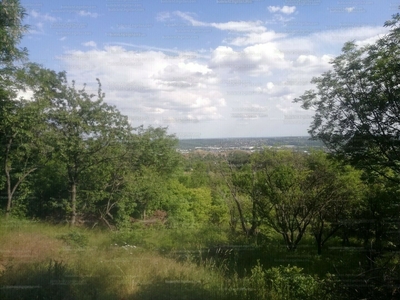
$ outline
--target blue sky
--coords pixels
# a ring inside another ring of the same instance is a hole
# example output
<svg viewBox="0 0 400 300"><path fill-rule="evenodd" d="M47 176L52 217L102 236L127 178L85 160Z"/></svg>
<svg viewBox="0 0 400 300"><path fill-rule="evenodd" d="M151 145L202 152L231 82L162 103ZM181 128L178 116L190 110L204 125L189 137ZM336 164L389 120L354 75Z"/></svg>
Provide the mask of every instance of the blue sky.
<svg viewBox="0 0 400 300"><path fill-rule="evenodd" d="M68 79L77 81L77 85L85 83L94 90L96 86L96 77L101 80L106 102L115 106L124 114L128 116L133 126L145 125L166 126L180 138L305 136L312 118L312 111L305 111L291 101L313 87L310 83L311 78L329 70L331 59L340 54L342 46L346 41L354 40L361 45L372 43L388 31L382 25L399 11L400 1L340 0L335 1L313 0L266 1L260 0L162 0L154 1L132 0L105 0L101 1L21 1L27 12L25 23L31 26L20 45L28 48L30 60L57 71L67 71Z"/></svg>

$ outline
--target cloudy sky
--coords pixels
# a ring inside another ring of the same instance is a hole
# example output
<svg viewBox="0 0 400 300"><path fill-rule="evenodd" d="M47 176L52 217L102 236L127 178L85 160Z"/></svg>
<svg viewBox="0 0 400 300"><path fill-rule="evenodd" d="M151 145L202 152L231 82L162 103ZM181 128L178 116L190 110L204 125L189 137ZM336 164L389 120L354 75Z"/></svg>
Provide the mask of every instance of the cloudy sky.
<svg viewBox="0 0 400 300"><path fill-rule="evenodd" d="M330 69L330 60L339 54L345 41L354 40L360 44L372 43L388 31L382 24L399 10L400 1L340 0L288 0L278 1L256 0L164 0L38 1L22 1L27 13L25 21L30 27L21 44L29 49L30 60L57 71L67 70L68 79L96 88L96 77L101 80L107 103L114 105L124 114L128 116L133 126L143 125L164 126L181 138L305 136L313 114L291 101L313 87L309 82L313 76L318 76Z"/></svg>

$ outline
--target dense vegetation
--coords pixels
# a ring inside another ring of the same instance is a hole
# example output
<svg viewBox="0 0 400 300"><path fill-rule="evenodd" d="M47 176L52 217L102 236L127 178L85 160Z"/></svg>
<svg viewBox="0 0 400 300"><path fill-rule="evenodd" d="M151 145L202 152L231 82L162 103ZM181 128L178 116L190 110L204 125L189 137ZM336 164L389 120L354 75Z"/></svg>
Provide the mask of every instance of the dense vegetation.
<svg viewBox="0 0 400 300"><path fill-rule="evenodd" d="M251 153L240 151L203 155L194 153L184 156L175 151L179 141L164 128L145 127L132 128L127 117L105 102L106 96L98 79L97 93L93 94L69 81L65 72L58 73L27 61L26 49L16 48L25 29L21 24L25 12L17 0L8 0L0 3L0 183L0 245L0 299L352 299L397 299L400 293L399 254L400 241L399 150L399 54L400 14L385 24L392 27L390 33L372 45L359 48L353 43L346 44L341 55L333 61L334 69L313 80L319 91L308 91L298 99L307 108L314 107L317 112L309 134L325 143L329 153L313 150L306 152L266 149ZM19 92L32 91L32 99L19 98Z"/></svg>

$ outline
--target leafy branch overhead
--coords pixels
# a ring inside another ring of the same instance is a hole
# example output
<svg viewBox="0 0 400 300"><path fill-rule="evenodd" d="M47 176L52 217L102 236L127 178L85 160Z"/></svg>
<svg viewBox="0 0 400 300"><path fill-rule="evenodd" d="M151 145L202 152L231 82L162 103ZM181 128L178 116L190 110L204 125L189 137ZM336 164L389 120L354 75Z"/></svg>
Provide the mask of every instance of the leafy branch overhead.
<svg viewBox="0 0 400 300"><path fill-rule="evenodd" d="M373 44L360 47L354 41L346 43L342 50L342 54L332 61L333 70L326 72L322 76L313 78L312 83L316 84L316 90L309 90L293 101L302 103L303 108L315 110L315 116L309 131L313 138L322 140L330 150L354 163L361 168L370 170L400 183L400 67L399 63L400 55L400 15L396 13L391 21L386 22L385 26L392 28L388 34L380 38Z"/></svg>

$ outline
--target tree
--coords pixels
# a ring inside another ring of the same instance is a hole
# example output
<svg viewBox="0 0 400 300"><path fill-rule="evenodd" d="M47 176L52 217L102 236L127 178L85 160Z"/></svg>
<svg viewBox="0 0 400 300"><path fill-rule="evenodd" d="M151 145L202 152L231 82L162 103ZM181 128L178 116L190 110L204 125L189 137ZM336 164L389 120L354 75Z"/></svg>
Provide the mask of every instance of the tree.
<svg viewBox="0 0 400 300"><path fill-rule="evenodd" d="M132 180L136 183L132 190L133 192L132 200L137 204L135 213L135 217L141 217L145 220L147 212L163 209L163 201L171 179L175 177L180 169L181 161L181 156L176 150L178 143L176 136L167 133L167 128L163 127L159 127L155 128L151 126L147 128L140 126L137 130L137 135L133 136L130 143L128 143L129 153L129 157L127 163L132 173Z"/></svg>
<svg viewBox="0 0 400 300"><path fill-rule="evenodd" d="M121 143L125 143L129 141L132 129L129 124L127 118L121 114L116 108L103 102L105 95L102 91L100 82L97 78L98 84L98 91L96 101L91 100L97 95L86 93L85 86L80 90L76 90L74 81L70 87L65 76L56 85L50 88L55 92L54 96L51 100L51 106L48 111L48 123L52 126L53 130L52 144L59 160L66 165L67 172L66 176L68 181L70 196L71 225L75 224L78 210L77 205L77 192L83 173L88 171L107 162L118 160L118 151L112 151L119 148Z"/></svg>
<svg viewBox="0 0 400 300"><path fill-rule="evenodd" d="M305 233L316 211L315 199L310 196L311 187L306 180L308 173L306 166L305 156L300 153L285 151L272 151L266 150L255 155L253 161L256 171L257 185L262 195L256 203L257 210L263 222L282 236L287 246L288 250L295 250Z"/></svg>
<svg viewBox="0 0 400 300"><path fill-rule="evenodd" d="M9 67L14 61L24 59L28 53L26 48L21 49L17 47L18 44L22 38L24 32L26 32L28 28L26 25L22 25L22 21L25 15L26 15L25 10L20 4L20 1L16 0L4 0L0 2L0 66L5 66Z"/></svg>
<svg viewBox="0 0 400 300"><path fill-rule="evenodd" d="M367 173L364 173L365 189L365 193L363 200L358 208L353 214L347 225L351 234L361 240L365 249L367 258L367 269L369 270L374 268L381 255L390 250L394 250L400 245L399 224L400 203L399 188L397 184L383 177L371 176Z"/></svg>
<svg viewBox="0 0 400 300"><path fill-rule="evenodd" d="M29 102L22 100L15 104L14 110L8 112L7 120L3 120L3 125L0 129L1 136L0 141L1 148L0 148L3 167L2 172L5 177L6 192L7 196L6 211L6 216L10 215L13 199L18 189L31 173L35 172L39 167L44 165L51 155L51 146L46 145L47 134L44 118L44 106L38 102Z"/></svg>
<svg viewBox="0 0 400 300"><path fill-rule="evenodd" d="M240 169L226 161L220 161L218 168L220 173L229 191L230 197L225 195L224 191L220 189L220 194L222 191L222 196L232 201L227 203L230 214L230 228L234 231L236 227L237 221L240 221L240 225L243 233L248 237L256 234L256 230L258 226L258 221L256 215L257 211L254 210L254 201L250 204L253 208L251 210L252 216L249 216L246 207L247 201L250 197L248 193L252 193L254 185L253 176L250 165L244 166L240 166ZM249 228L247 222L249 218L251 222L251 227Z"/></svg>
<svg viewBox="0 0 400 300"><path fill-rule="evenodd" d="M335 154L345 158L355 165L390 179L398 183L400 182L400 67L399 63L400 55L400 13L394 15L391 21L386 22L384 26L392 28L388 34L377 40L374 44L361 47L352 42L346 43L342 50L342 54L332 61L333 70L327 72L318 77L312 79L312 83L316 84L316 90L309 90L293 101L302 103L302 107L306 109L315 109L315 115L309 132L314 139L319 139Z"/></svg>
<svg viewBox="0 0 400 300"><path fill-rule="evenodd" d="M25 14L25 12L18 0L5 0L0 3L0 133L2 161L2 167L4 179L0 177L0 184L5 183L7 192L7 202L6 215L10 212L12 197L15 192L14 187L18 187L20 182L15 185L11 181L10 153L12 145L14 145L17 134L14 132L10 133L10 128L14 126L13 121L16 120L15 113L21 109L21 105L15 102L16 94L16 89L14 84L15 74L15 68L12 63L25 59L27 54L26 49L19 49L17 46L21 39L23 34L27 30L27 26L22 25L22 20Z"/></svg>
<svg viewBox="0 0 400 300"><path fill-rule="evenodd" d="M46 110L49 103L44 96L49 96L48 93L38 93L35 89L39 82L43 81L43 76L47 71L34 64L27 64L13 72L13 82L7 88L7 97L3 100L1 105L0 132L0 149L2 168L1 174L4 178L7 198L6 209L6 216L10 215L13 199L18 189L24 181L50 158L52 149L48 144L49 131L49 127L46 121ZM28 88L33 88L34 92L34 96L31 101L21 98L17 100L17 91L22 91Z"/></svg>
<svg viewBox="0 0 400 300"><path fill-rule="evenodd" d="M289 250L295 250L309 228L316 240L318 253L321 254L323 246L341 226L341 222L348 217L352 206L356 205L361 183L359 174L346 167L341 167L338 163L328 160L327 155L321 152L314 152L307 154L296 152L266 150L253 156L253 161L258 197L252 197L260 220L281 234Z"/></svg>
<svg viewBox="0 0 400 300"><path fill-rule="evenodd" d="M84 215L85 221L90 221L93 226L100 221L106 225L110 230L116 226L120 227L125 225L129 222L129 218L136 208L137 204L134 200L135 193L134 192L138 183L129 165L130 159L130 153L126 144L122 143L117 143L109 148L110 153L104 153L103 157L112 157L113 159L105 160L98 164L94 164L93 166L82 171L80 183L80 190L78 194L81 204L80 214Z"/></svg>
<svg viewBox="0 0 400 300"><path fill-rule="evenodd" d="M142 126L137 129L137 136L135 140L130 146L133 146L132 151L134 158L132 166L134 169L138 169L142 166L154 168L161 176L170 176L176 172L179 168L181 163L181 156L176 150L178 144L178 140L175 135L167 134L167 127L155 127L149 126L147 129Z"/></svg>
<svg viewBox="0 0 400 300"><path fill-rule="evenodd" d="M311 232L315 239L317 245L318 255L322 254L322 248L330 238L350 220L352 220L354 213L361 205L363 198L363 193L365 186L361 180L361 172L357 171L348 165L344 165L337 161L329 158L324 152L313 152L307 159L308 169L311 171L309 180L312 180L314 189L310 193L317 191L319 197L322 205L320 205L314 217L311 221Z"/></svg>

